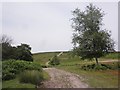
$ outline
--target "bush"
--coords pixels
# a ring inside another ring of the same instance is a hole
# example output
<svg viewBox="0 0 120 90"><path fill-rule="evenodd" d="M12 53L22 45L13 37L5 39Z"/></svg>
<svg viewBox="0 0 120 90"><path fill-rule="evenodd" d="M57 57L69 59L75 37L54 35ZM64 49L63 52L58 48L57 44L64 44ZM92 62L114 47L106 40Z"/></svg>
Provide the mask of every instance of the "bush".
<svg viewBox="0 0 120 90"><path fill-rule="evenodd" d="M52 59L49 64L54 65L59 65L60 63L60 61L56 55L52 58Z"/></svg>
<svg viewBox="0 0 120 90"><path fill-rule="evenodd" d="M44 65L40 66L43 68L47 68L49 66Z"/></svg>
<svg viewBox="0 0 120 90"><path fill-rule="evenodd" d="M17 55L16 53L16 59L28 61L33 61L31 50L31 47L29 45L25 44L21 44L19 47L18 45L16 51Z"/></svg>
<svg viewBox="0 0 120 90"><path fill-rule="evenodd" d="M8 61L3 61L2 64L2 70L3 68L2 73L2 80L9 80L15 78L16 74L17 74L25 70L35 70L42 71L42 69L40 65L40 64L35 63L26 61L18 60L6 60Z"/></svg>
<svg viewBox="0 0 120 90"><path fill-rule="evenodd" d="M105 64L95 65L97 64L85 65L81 66L81 69L86 70L104 70L111 69L113 70L118 69L116 70L120 69L120 64L117 63L113 64L115 63L111 64Z"/></svg>
<svg viewBox="0 0 120 90"><path fill-rule="evenodd" d="M36 85L39 83L41 83L43 81L43 77L42 73L36 70L30 70L32 71L28 70L27 71L25 70L24 72L20 73L19 78L20 82L25 83L30 83Z"/></svg>
<svg viewBox="0 0 120 90"><path fill-rule="evenodd" d="M114 63L111 65L111 69L116 69L120 70L120 63L118 62L119 63Z"/></svg>
<svg viewBox="0 0 120 90"><path fill-rule="evenodd" d="M105 66L99 65L97 65L93 68L96 70L105 70L110 69Z"/></svg>
<svg viewBox="0 0 120 90"><path fill-rule="evenodd" d="M3 80L7 80L14 79L15 78L15 74L10 72L7 70L3 70L2 80L3 78Z"/></svg>

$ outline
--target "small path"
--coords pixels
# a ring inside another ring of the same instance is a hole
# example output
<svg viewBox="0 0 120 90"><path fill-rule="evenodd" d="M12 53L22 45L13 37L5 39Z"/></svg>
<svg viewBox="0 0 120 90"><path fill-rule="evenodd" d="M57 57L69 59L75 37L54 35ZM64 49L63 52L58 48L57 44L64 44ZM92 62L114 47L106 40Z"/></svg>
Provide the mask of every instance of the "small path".
<svg viewBox="0 0 120 90"><path fill-rule="evenodd" d="M49 61L44 64L48 67L49 66L49 62L51 62ZM58 57L64 53L62 52L61 52L56 56ZM52 59L54 56L53 57L52 56L50 60L52 60Z"/></svg>
<svg viewBox="0 0 120 90"><path fill-rule="evenodd" d="M83 78L76 74L75 74L61 70L54 68L46 68L42 69L44 70L50 75L51 79L48 81L43 82L44 87L47 88L88 88L88 85L82 82Z"/></svg>
<svg viewBox="0 0 120 90"><path fill-rule="evenodd" d="M62 52L57 55L58 57L64 53Z"/></svg>
<svg viewBox="0 0 120 90"><path fill-rule="evenodd" d="M113 59L109 60L99 61L100 62L119 62L119 60L111 60Z"/></svg>

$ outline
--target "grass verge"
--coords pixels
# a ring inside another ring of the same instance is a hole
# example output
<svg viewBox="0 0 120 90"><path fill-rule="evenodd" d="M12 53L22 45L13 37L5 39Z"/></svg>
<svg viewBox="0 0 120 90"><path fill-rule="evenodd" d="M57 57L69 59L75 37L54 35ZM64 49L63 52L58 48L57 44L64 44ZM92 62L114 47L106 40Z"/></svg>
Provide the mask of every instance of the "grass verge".
<svg viewBox="0 0 120 90"><path fill-rule="evenodd" d="M12 80L4 81L2 83L2 88L35 88L35 85L31 84L21 83L19 82L19 78L16 78Z"/></svg>
<svg viewBox="0 0 120 90"><path fill-rule="evenodd" d="M5 88L17 88L15 89L19 88L17 89L22 88L28 88L28 89L32 88L32 90L35 90L36 85L29 83L22 83L19 81L19 77L18 75L15 79L11 80L4 81L2 82L2 86L3 90ZM44 81L51 79L50 78L50 77L47 72L43 71L42 75L43 73L43 77Z"/></svg>
<svg viewBox="0 0 120 90"><path fill-rule="evenodd" d="M19 81L23 83L30 83L35 85L39 85L43 80L43 76L42 72L40 72L36 70L27 70L19 74Z"/></svg>
<svg viewBox="0 0 120 90"><path fill-rule="evenodd" d="M50 80L50 77L48 73L43 70L43 75L44 81L47 80L45 81Z"/></svg>
<svg viewBox="0 0 120 90"><path fill-rule="evenodd" d="M118 86L118 71L116 70L112 70L98 71L89 71L81 70L79 67L75 66L57 66L57 68L62 69L68 71L72 73L75 73L81 76L83 77L81 78L85 79L83 81L87 83L90 87L97 88L117 88Z"/></svg>

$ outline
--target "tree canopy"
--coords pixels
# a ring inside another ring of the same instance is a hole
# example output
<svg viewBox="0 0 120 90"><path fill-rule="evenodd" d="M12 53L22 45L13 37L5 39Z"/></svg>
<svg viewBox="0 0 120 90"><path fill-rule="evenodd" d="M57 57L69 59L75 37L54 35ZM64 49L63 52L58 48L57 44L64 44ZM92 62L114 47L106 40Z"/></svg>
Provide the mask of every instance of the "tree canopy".
<svg viewBox="0 0 120 90"><path fill-rule="evenodd" d="M31 52L31 47L30 46L26 44L22 44L16 47L15 47L11 45L13 41L11 38L6 35L2 35L1 39L0 40L0 45L1 47L0 48L2 48L2 60L14 59L21 60L29 61L33 61L32 55Z"/></svg>
<svg viewBox="0 0 120 90"><path fill-rule="evenodd" d="M21 60L32 61L33 61L32 55L30 51L31 51L31 47L29 45L25 44L21 44L20 46L17 46L17 59Z"/></svg>
<svg viewBox="0 0 120 90"><path fill-rule="evenodd" d="M75 54L76 54L82 57L82 59L91 59L95 58L98 65L98 61L97 58L99 58L104 55L108 53L110 51L114 50L114 41L109 37L111 36L109 31L105 29L103 29L103 22L102 24L103 16L105 15L103 11L99 8L93 5L93 4L89 4L91 5L87 6L85 11L82 11L79 9L78 8L76 9L72 12L73 16L72 21L72 27L74 30L72 42L74 46L73 50Z"/></svg>

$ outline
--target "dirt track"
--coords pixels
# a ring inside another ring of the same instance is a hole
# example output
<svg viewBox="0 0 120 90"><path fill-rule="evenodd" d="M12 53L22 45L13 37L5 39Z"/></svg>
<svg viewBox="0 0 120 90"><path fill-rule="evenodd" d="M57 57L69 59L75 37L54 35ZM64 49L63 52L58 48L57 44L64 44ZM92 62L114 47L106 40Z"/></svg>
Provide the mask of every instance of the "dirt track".
<svg viewBox="0 0 120 90"><path fill-rule="evenodd" d="M113 59L109 60L99 61L100 62L119 62L119 60L111 60Z"/></svg>
<svg viewBox="0 0 120 90"><path fill-rule="evenodd" d="M82 82L82 78L78 75L71 73L61 70L54 68L44 68L45 71L50 75L51 79L48 81L43 82L45 88L88 88L88 85Z"/></svg>

